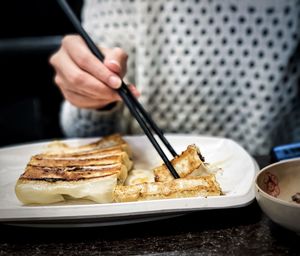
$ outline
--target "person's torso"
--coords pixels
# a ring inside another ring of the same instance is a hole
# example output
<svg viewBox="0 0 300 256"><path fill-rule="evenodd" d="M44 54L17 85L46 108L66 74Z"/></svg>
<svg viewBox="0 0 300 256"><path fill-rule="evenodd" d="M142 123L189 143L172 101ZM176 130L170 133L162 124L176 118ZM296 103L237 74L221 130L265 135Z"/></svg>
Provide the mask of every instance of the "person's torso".
<svg viewBox="0 0 300 256"><path fill-rule="evenodd" d="M232 138L239 142L251 152L264 153L269 149L284 115L288 114L296 103L298 94L297 81L299 77L299 67L293 58L299 45L300 31L299 1L266 0L228 1L181 1L177 0L171 1L158 0L154 1L126 1L120 0L110 1L86 1L83 14L84 25L92 37L101 45L110 47L119 46L125 49L129 54L128 73L127 78L136 84L142 94L140 100L161 128L167 132L173 132L216 135ZM134 133L140 129L134 121L130 126Z"/></svg>

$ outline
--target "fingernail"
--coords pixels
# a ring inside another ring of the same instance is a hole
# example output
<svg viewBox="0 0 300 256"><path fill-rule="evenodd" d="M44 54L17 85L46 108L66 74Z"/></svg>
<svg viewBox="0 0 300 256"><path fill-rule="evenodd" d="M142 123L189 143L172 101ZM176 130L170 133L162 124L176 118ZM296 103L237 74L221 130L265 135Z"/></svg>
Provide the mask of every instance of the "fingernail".
<svg viewBox="0 0 300 256"><path fill-rule="evenodd" d="M116 88L116 89L120 87L121 83L121 79L119 77L115 76L111 76L108 81L109 85L114 88Z"/></svg>

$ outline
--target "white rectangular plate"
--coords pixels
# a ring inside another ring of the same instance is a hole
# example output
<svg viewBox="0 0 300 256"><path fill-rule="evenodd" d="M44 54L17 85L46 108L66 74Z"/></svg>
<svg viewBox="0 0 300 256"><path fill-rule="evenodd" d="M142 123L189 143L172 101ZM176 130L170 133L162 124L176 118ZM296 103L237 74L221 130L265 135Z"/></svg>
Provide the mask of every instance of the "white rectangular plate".
<svg viewBox="0 0 300 256"><path fill-rule="evenodd" d="M41 152L49 142L37 143L4 148L0 149L0 221L12 224L38 226L63 226L67 225L76 226L112 225L135 222L145 221L198 210L240 207L247 205L254 199L253 180L258 167L256 163L244 149L232 140L223 138L186 135L167 135L168 140L178 153L184 151L189 144L196 144L205 158L206 162L217 165L223 170L217 173L217 179L225 195L205 198L201 197L191 198L170 199L121 203L98 204L82 202L42 206L23 206L15 196L14 187L17 180L23 171L31 156ZM131 146L134 156L135 169L150 169L161 164L160 158L148 140L145 136L127 136L123 137ZM88 139L74 139L64 141L70 145L74 146L86 144L99 138L90 138Z"/></svg>

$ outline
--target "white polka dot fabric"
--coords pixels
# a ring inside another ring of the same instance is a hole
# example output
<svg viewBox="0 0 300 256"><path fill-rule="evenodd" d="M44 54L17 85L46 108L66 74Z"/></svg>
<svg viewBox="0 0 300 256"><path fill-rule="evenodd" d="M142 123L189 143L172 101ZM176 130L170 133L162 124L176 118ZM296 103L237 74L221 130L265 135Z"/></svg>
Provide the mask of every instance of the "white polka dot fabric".
<svg viewBox="0 0 300 256"><path fill-rule="evenodd" d="M300 35L300 1L294 0L285 1L279 0L180 0L133 1L123 0L90 0L85 3L83 14L83 22L86 29L96 42L103 46L111 47L118 46L126 50L129 55L127 80L136 84L142 94L140 101L151 114L153 118L165 132L178 133L190 133L204 135L222 136L234 139L253 154L266 154L274 144L289 142L300 138L300 113L298 106L299 99L300 53L299 47ZM108 115L103 119L99 111L97 121L91 121L88 115L79 115L79 110L65 103L62 113L62 124L66 133L73 136L77 134L89 136L113 132L113 127L107 127ZM138 126L126 111L119 117L128 124L122 124L123 132L130 133L141 132ZM71 126L79 120L85 124L74 129ZM106 128L101 131L102 123ZM89 127L96 126L97 130Z"/></svg>

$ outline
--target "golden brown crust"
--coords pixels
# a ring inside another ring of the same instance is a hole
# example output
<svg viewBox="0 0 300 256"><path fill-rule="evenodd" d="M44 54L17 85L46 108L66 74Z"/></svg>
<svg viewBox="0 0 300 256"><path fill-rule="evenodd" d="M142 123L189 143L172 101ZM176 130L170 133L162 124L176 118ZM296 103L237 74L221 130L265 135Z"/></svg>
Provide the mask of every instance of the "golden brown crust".
<svg viewBox="0 0 300 256"><path fill-rule="evenodd" d="M115 150L98 151L94 151L90 154L85 153L81 154L81 153L57 154L39 154L32 157L29 164L35 166L76 166L97 165L104 165L118 163L123 163L129 171L132 167L132 162L129 158L126 152L124 152L120 149L113 149Z"/></svg>
<svg viewBox="0 0 300 256"><path fill-rule="evenodd" d="M77 154L84 153L89 153L89 151L98 150L112 150L118 148L127 153L129 157L132 157L132 153L130 148L126 141L118 134L112 134L114 135L106 136L95 142L84 145L77 147L71 147L64 143L57 141L55 141L49 144L47 150L44 152L47 154L68 154L79 153Z"/></svg>
<svg viewBox="0 0 300 256"><path fill-rule="evenodd" d="M52 152L48 152L36 155L37 156L44 157L46 156L50 158L61 157L80 157L98 155L112 155L120 153L125 151L119 146L114 146L114 147L103 149L94 149L76 152L69 152L62 153Z"/></svg>
<svg viewBox="0 0 300 256"><path fill-rule="evenodd" d="M171 161L172 164L179 175L182 178L186 177L190 175L196 170L199 168L203 168L204 171L206 168L202 160L203 158L198 148L194 145L189 145L187 149L180 155L172 160ZM166 166L165 164L153 169L155 176L155 181L160 182L170 181L174 179L170 172Z"/></svg>
<svg viewBox="0 0 300 256"><path fill-rule="evenodd" d="M145 200L166 199L171 198L192 197L201 196L205 197L210 196L217 196L221 195L221 190L219 185L216 180L214 175L207 176L198 177L190 178L182 178L165 182L156 182L139 184L135 185L125 186L116 186L114 193L114 202L125 202Z"/></svg>
<svg viewBox="0 0 300 256"><path fill-rule="evenodd" d="M27 165L25 172L21 175L20 180L35 180L56 181L60 180L67 181L72 181L103 177L115 174L118 176L123 172L125 167L121 163L116 163L116 164L104 166L87 166L59 167L39 166L35 166Z"/></svg>
<svg viewBox="0 0 300 256"><path fill-rule="evenodd" d="M118 182L121 184L125 181L128 172L132 167L132 162L129 158L127 153L123 150L123 146L128 144L118 135L112 135L90 144L78 147L69 147L67 144L59 142L55 142L50 145L50 151L33 156L30 160L23 174L21 175L20 180L26 181L35 180L42 180L50 182L59 181L74 181L90 179L94 178L105 177L109 175L116 174L118 178Z"/></svg>
<svg viewBox="0 0 300 256"><path fill-rule="evenodd" d="M83 166L103 165L107 165L117 163L121 163L123 158L119 155L115 155L117 156L101 157L102 156L83 158L77 158L73 157L67 158L49 158L45 157L33 156L30 161L29 164L33 166L45 166L52 167Z"/></svg>

